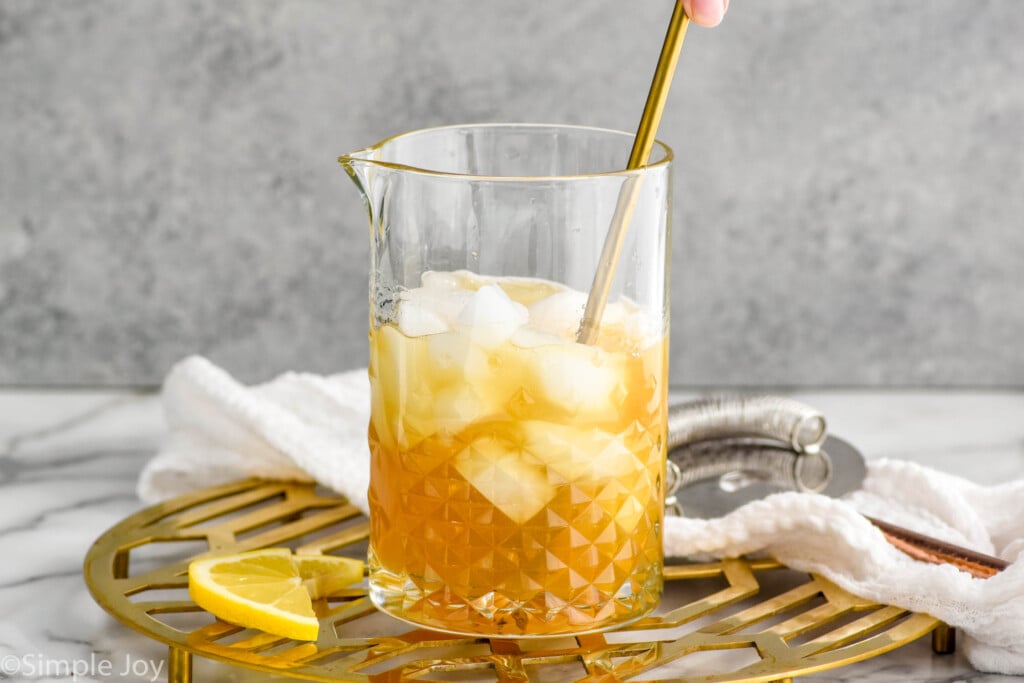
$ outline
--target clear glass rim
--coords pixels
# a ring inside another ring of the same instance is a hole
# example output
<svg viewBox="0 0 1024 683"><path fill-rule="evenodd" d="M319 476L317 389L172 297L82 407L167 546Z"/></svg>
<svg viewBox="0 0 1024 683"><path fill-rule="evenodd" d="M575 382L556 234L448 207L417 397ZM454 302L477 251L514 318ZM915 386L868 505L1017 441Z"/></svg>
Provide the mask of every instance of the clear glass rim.
<svg viewBox="0 0 1024 683"><path fill-rule="evenodd" d="M656 160L634 169L625 169L585 174L534 176L499 176L466 174L441 171L370 158L373 153L398 140L441 131L489 128L494 129L526 128L541 129L555 129L571 131L585 131L634 138L634 133L608 128L580 125L549 123L508 123L485 123L455 124L423 128L404 132L385 138L374 144L339 157L338 161L343 165L354 163L366 163L394 170L436 177L477 181L506 182L563 181L607 177L625 177L641 175L648 171L670 165L674 158L673 150L660 140L655 140L652 158L660 154Z"/></svg>

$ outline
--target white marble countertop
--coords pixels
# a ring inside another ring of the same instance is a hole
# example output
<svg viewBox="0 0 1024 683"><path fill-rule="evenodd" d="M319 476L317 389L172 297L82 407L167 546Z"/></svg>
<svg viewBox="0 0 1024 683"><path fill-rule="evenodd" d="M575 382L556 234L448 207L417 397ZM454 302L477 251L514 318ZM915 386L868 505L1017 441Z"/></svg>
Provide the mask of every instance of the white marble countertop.
<svg viewBox="0 0 1024 683"><path fill-rule="evenodd" d="M142 507L133 488L142 465L153 453L164 428L159 402L155 395L118 392L1 391L0 396L0 559L0 680L69 680L67 669L78 667L77 680L149 681L166 679L166 648L123 627L93 602L82 580L82 560L91 542L116 522ZM830 431L855 443L868 458L889 457L909 459L989 484L1024 477L1024 394L960 392L831 392L793 395L821 409L829 419ZM887 654L850 667L806 677L816 681L1003 681L1011 678L975 673L960 655L934 656L926 638ZM194 679L204 681L279 680L197 660Z"/></svg>

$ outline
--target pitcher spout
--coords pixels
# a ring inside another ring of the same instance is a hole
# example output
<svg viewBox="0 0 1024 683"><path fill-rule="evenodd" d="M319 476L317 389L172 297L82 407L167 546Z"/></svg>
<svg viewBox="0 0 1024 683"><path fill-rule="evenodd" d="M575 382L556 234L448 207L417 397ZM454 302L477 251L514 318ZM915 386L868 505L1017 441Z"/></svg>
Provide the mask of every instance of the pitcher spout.
<svg viewBox="0 0 1024 683"><path fill-rule="evenodd" d="M338 160L345 171L357 187L368 207L372 205L371 197L372 177L376 165L374 157L380 152L374 147L369 147L340 156Z"/></svg>

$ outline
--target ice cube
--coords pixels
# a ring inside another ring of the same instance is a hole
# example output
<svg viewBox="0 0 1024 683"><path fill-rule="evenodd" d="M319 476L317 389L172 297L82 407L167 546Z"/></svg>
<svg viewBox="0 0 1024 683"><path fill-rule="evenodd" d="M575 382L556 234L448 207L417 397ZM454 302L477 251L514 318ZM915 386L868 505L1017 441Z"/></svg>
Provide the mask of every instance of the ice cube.
<svg viewBox="0 0 1024 683"><path fill-rule="evenodd" d="M624 395L623 382L623 369L615 357L599 348L577 344L534 348L535 360L530 365L529 387L543 400L555 406L580 421L595 422L615 421L618 417L618 402Z"/></svg>
<svg viewBox="0 0 1024 683"><path fill-rule="evenodd" d="M370 428L371 438L375 437L382 446L386 452L394 452L397 445L391 418L391 413L385 397L385 389L382 384L374 375L371 364L370 376L371 396L371 411Z"/></svg>
<svg viewBox="0 0 1024 683"><path fill-rule="evenodd" d="M559 336L565 339L575 339L587 300L587 295L581 292L573 290L566 290L541 299L529 306L529 326L538 330Z"/></svg>
<svg viewBox="0 0 1024 683"><path fill-rule="evenodd" d="M608 305L602 318L602 327L615 328L621 331L621 337L633 345L646 346L662 337L664 333L663 317L660 311L642 307L630 298L623 296L617 301Z"/></svg>
<svg viewBox="0 0 1024 683"><path fill-rule="evenodd" d="M431 422L432 391L428 376L421 371L426 365L426 349L421 341L408 338L401 331L390 325L383 325L372 332L371 345L370 379L373 389L372 422L382 441L404 448L413 446L434 431Z"/></svg>
<svg viewBox="0 0 1024 683"><path fill-rule="evenodd" d="M544 466L513 442L502 438L489 436L478 439L457 454L454 461L456 470L481 494L503 513L515 522L522 524L538 513L555 496L555 487L548 482Z"/></svg>
<svg viewBox="0 0 1024 683"><path fill-rule="evenodd" d="M590 464L593 476L613 478L626 481L644 469L644 465L628 447L623 443L622 439L595 429L586 443L592 444L595 451Z"/></svg>
<svg viewBox="0 0 1024 683"><path fill-rule="evenodd" d="M546 466L551 473L575 485L578 490L594 492L594 500L610 518L614 518L623 530L635 529L656 489L651 470L642 459L628 448L622 437L597 429L580 428L541 421L522 422L525 450Z"/></svg>
<svg viewBox="0 0 1024 683"><path fill-rule="evenodd" d="M435 330L433 334L452 328L459 313L471 297L473 292L460 289L448 289L423 287L402 291L399 303L399 319L401 320L403 308L408 307L417 307L431 314L431 320ZM414 322L426 317L419 311L415 311L409 315ZM437 329L440 324L438 320L444 323L444 330Z"/></svg>
<svg viewBox="0 0 1024 683"><path fill-rule="evenodd" d="M524 436L524 448L540 461L567 481L609 479L628 481L644 470L645 466L625 444L621 438L597 428L584 428L541 421L525 421L521 426Z"/></svg>
<svg viewBox="0 0 1024 683"><path fill-rule="evenodd" d="M442 271L426 271L421 276L421 281L424 288L439 290L448 290L463 289L463 278L457 273Z"/></svg>
<svg viewBox="0 0 1024 683"><path fill-rule="evenodd" d="M463 269L452 271L452 275L456 277L462 288L475 291L483 286L495 283L495 278L478 274L469 270Z"/></svg>
<svg viewBox="0 0 1024 683"><path fill-rule="evenodd" d="M493 407L468 384L458 384L440 390L433 396L433 410L438 432L450 436L457 434L476 421L484 418L493 413Z"/></svg>
<svg viewBox="0 0 1024 683"><path fill-rule="evenodd" d="M606 325L615 326L620 326L625 324L629 316L636 311L636 305L627 300L621 299L618 301L610 303L604 308L601 321L602 326Z"/></svg>
<svg viewBox="0 0 1024 683"><path fill-rule="evenodd" d="M398 326L403 335L410 337L417 337L445 332L449 330L448 322L440 315L429 307L425 306L414 300L400 300L398 311Z"/></svg>
<svg viewBox="0 0 1024 683"><path fill-rule="evenodd" d="M665 329L662 317L654 314L644 309L639 308L628 315L624 324L630 335L639 345L646 346L660 339L664 334Z"/></svg>
<svg viewBox="0 0 1024 683"><path fill-rule="evenodd" d="M484 348L495 348L507 340L527 321L528 313L527 308L511 300L498 285L484 285L471 296L456 318L455 327L459 332L468 336L477 344Z"/></svg>
<svg viewBox="0 0 1024 683"><path fill-rule="evenodd" d="M511 398L521 389L522 372L519 368L521 361L514 350L507 347L488 349L479 344L474 336L455 331L432 336L427 345L429 356L429 373L434 384L439 389L435 398L439 415L444 411L452 412L457 404L457 412L467 423L493 415L506 412L506 407ZM464 396L456 396L454 392L462 386L471 391L478 403L474 411L470 411ZM448 425L452 429L459 424L457 420Z"/></svg>
<svg viewBox="0 0 1024 683"><path fill-rule="evenodd" d="M476 290L485 285L494 283L494 278L479 275L468 270L462 269L454 271L427 271L421 275L421 281L424 287L437 290L465 290L471 292Z"/></svg>
<svg viewBox="0 0 1024 683"><path fill-rule="evenodd" d="M427 345L430 367L434 382L440 385L465 382L468 377L475 377L487 372L488 360L486 351L473 343L468 336L455 331L435 335L430 338Z"/></svg>
<svg viewBox="0 0 1024 683"><path fill-rule="evenodd" d="M521 348L528 349L552 345L563 345L571 343L571 341L562 337L527 326L519 328L511 337L510 342L514 345Z"/></svg>

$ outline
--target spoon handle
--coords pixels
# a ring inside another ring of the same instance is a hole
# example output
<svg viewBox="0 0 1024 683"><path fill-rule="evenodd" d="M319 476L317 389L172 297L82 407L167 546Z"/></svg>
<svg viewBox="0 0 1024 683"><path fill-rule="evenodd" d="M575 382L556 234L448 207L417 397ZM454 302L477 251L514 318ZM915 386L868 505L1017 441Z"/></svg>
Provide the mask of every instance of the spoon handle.
<svg viewBox="0 0 1024 683"><path fill-rule="evenodd" d="M978 578L989 578L1007 568L1009 563L1001 559L933 538L871 517L866 518L881 531L889 543L914 559L935 564L949 564Z"/></svg>

